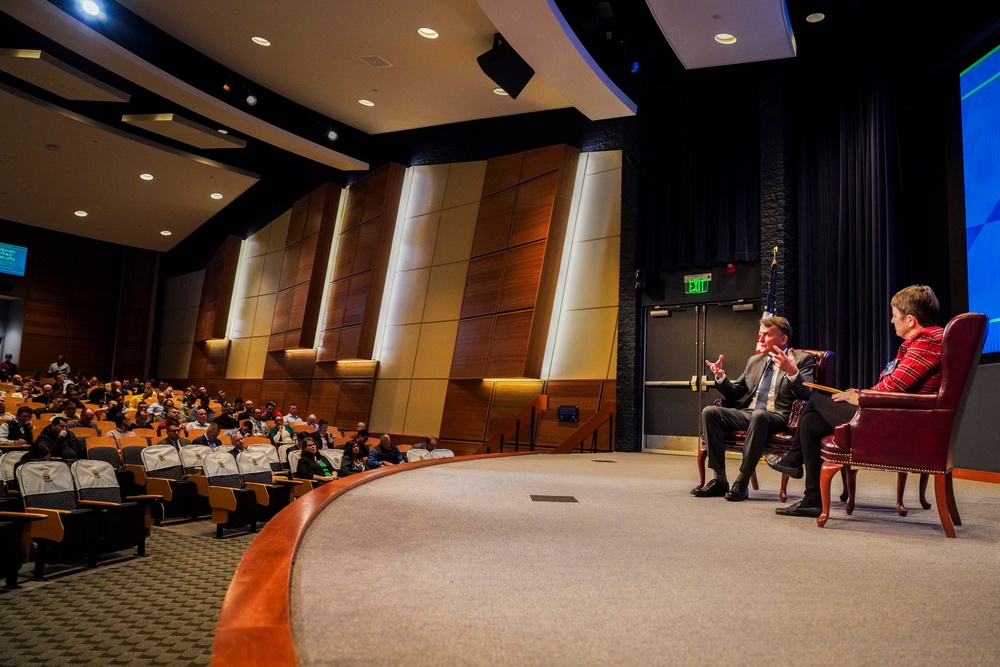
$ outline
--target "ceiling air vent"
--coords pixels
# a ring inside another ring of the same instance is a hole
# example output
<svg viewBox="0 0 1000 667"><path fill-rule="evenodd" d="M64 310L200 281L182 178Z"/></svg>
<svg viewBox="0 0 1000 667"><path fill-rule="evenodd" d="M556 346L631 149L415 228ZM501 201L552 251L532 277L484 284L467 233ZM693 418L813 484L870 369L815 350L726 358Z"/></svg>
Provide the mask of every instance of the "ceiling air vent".
<svg viewBox="0 0 1000 667"><path fill-rule="evenodd" d="M375 68L384 68L391 67L393 65L380 56L376 55L367 55L361 57L361 60Z"/></svg>

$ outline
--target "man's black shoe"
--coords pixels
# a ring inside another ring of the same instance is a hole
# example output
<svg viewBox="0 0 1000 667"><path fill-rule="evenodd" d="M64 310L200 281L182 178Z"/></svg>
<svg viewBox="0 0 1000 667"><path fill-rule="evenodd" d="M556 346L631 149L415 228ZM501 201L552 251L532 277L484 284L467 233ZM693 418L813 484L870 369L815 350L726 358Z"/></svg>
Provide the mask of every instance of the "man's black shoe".
<svg viewBox="0 0 1000 667"><path fill-rule="evenodd" d="M728 493L725 494L725 500L732 502L739 502L748 499L748 492L747 485L744 483L739 481L735 481Z"/></svg>
<svg viewBox="0 0 1000 667"><path fill-rule="evenodd" d="M691 490L691 494L697 497L721 497L727 495L727 483L725 480L713 479L704 484L701 488L696 488Z"/></svg>
<svg viewBox="0 0 1000 667"><path fill-rule="evenodd" d="M800 479L803 475L803 471L801 466L796 467L783 464L780 456L776 454L770 453L765 455L765 460L769 467L794 479Z"/></svg>
<svg viewBox="0 0 1000 667"><path fill-rule="evenodd" d="M802 500L789 506L776 508L775 513L779 515L788 516L793 516L813 518L818 518L822 511L820 507L807 507L802 506Z"/></svg>

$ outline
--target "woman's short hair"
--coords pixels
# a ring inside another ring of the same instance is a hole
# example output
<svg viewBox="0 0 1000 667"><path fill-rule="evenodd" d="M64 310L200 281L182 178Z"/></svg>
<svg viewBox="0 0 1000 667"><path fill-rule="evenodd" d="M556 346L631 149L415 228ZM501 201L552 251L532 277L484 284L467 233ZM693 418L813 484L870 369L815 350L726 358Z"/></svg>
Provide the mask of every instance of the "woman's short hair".
<svg viewBox="0 0 1000 667"><path fill-rule="evenodd" d="M928 326L936 324L940 308L940 303L933 290L929 286L921 285L911 285L897 292L891 299L891 305L905 315L912 315L922 326Z"/></svg>

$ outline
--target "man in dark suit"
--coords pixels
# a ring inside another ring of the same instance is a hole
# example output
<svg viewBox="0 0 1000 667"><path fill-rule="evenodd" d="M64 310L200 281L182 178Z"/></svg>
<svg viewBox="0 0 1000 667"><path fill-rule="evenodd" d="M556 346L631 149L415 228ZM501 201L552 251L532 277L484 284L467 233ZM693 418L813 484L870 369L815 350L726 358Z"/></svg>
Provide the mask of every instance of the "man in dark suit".
<svg viewBox="0 0 1000 667"><path fill-rule="evenodd" d="M730 501L742 501L748 497L748 485L770 434L786 426L793 402L798 398L807 399L811 390L802 384L813 381L813 356L787 348L792 332L788 319L781 317L769 317L761 321L758 343L764 352L750 357L742 376L731 382L723 369L724 358L720 355L716 362L705 361L715 376L716 386L731 407L707 406L702 412L702 423L709 464L716 476L702 487L690 491L696 497L712 497L723 496ZM743 459L739 474L730 488L728 483L725 464L725 434L736 429L746 431Z"/></svg>
<svg viewBox="0 0 1000 667"><path fill-rule="evenodd" d="M181 447L192 444L190 440L181 436L181 427L177 424L171 424L166 427L167 436L157 443L158 445L167 444L172 445L179 452Z"/></svg>
<svg viewBox="0 0 1000 667"><path fill-rule="evenodd" d="M208 424L206 433L194 439L192 444L208 446L213 452L221 443L219 439L220 428L218 424L213 422Z"/></svg>

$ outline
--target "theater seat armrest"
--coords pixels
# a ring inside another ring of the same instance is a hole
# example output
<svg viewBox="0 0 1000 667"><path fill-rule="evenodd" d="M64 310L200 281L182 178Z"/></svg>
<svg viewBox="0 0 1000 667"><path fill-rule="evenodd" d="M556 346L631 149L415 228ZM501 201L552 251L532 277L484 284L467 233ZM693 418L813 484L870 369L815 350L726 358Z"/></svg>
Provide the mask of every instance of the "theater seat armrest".
<svg viewBox="0 0 1000 667"><path fill-rule="evenodd" d="M301 480L296 480L278 477L274 479L274 484L283 484L289 486L297 486L302 484L304 482Z"/></svg>
<svg viewBox="0 0 1000 667"><path fill-rule="evenodd" d="M119 507L122 505L119 503L110 502L104 501L86 500L82 500L78 503L82 506L95 507Z"/></svg>
<svg viewBox="0 0 1000 667"><path fill-rule="evenodd" d="M162 501L164 497L160 495L148 494L143 494L141 495L128 496L124 499L127 501Z"/></svg>
<svg viewBox="0 0 1000 667"><path fill-rule="evenodd" d="M247 482L244 487L251 490L255 493L257 504L261 506L269 506L270 497L269 496L269 485L259 483Z"/></svg>
<svg viewBox="0 0 1000 667"><path fill-rule="evenodd" d="M46 539L57 543L62 541L64 534L64 527L62 519L62 515L69 515L73 512L66 510L27 507L29 513L42 515L46 518L35 522L31 525L31 537L34 539Z"/></svg>
<svg viewBox="0 0 1000 667"><path fill-rule="evenodd" d="M209 504L213 509L223 509L233 511L237 510L237 502L234 488L209 486Z"/></svg>
<svg viewBox="0 0 1000 667"><path fill-rule="evenodd" d="M0 520L17 522L20 521L36 521L46 519L48 515L32 512L0 512Z"/></svg>
<svg viewBox="0 0 1000 667"><path fill-rule="evenodd" d="M864 408L930 409L934 409L937 403L937 394L915 394L862 390L859 395L859 407Z"/></svg>

